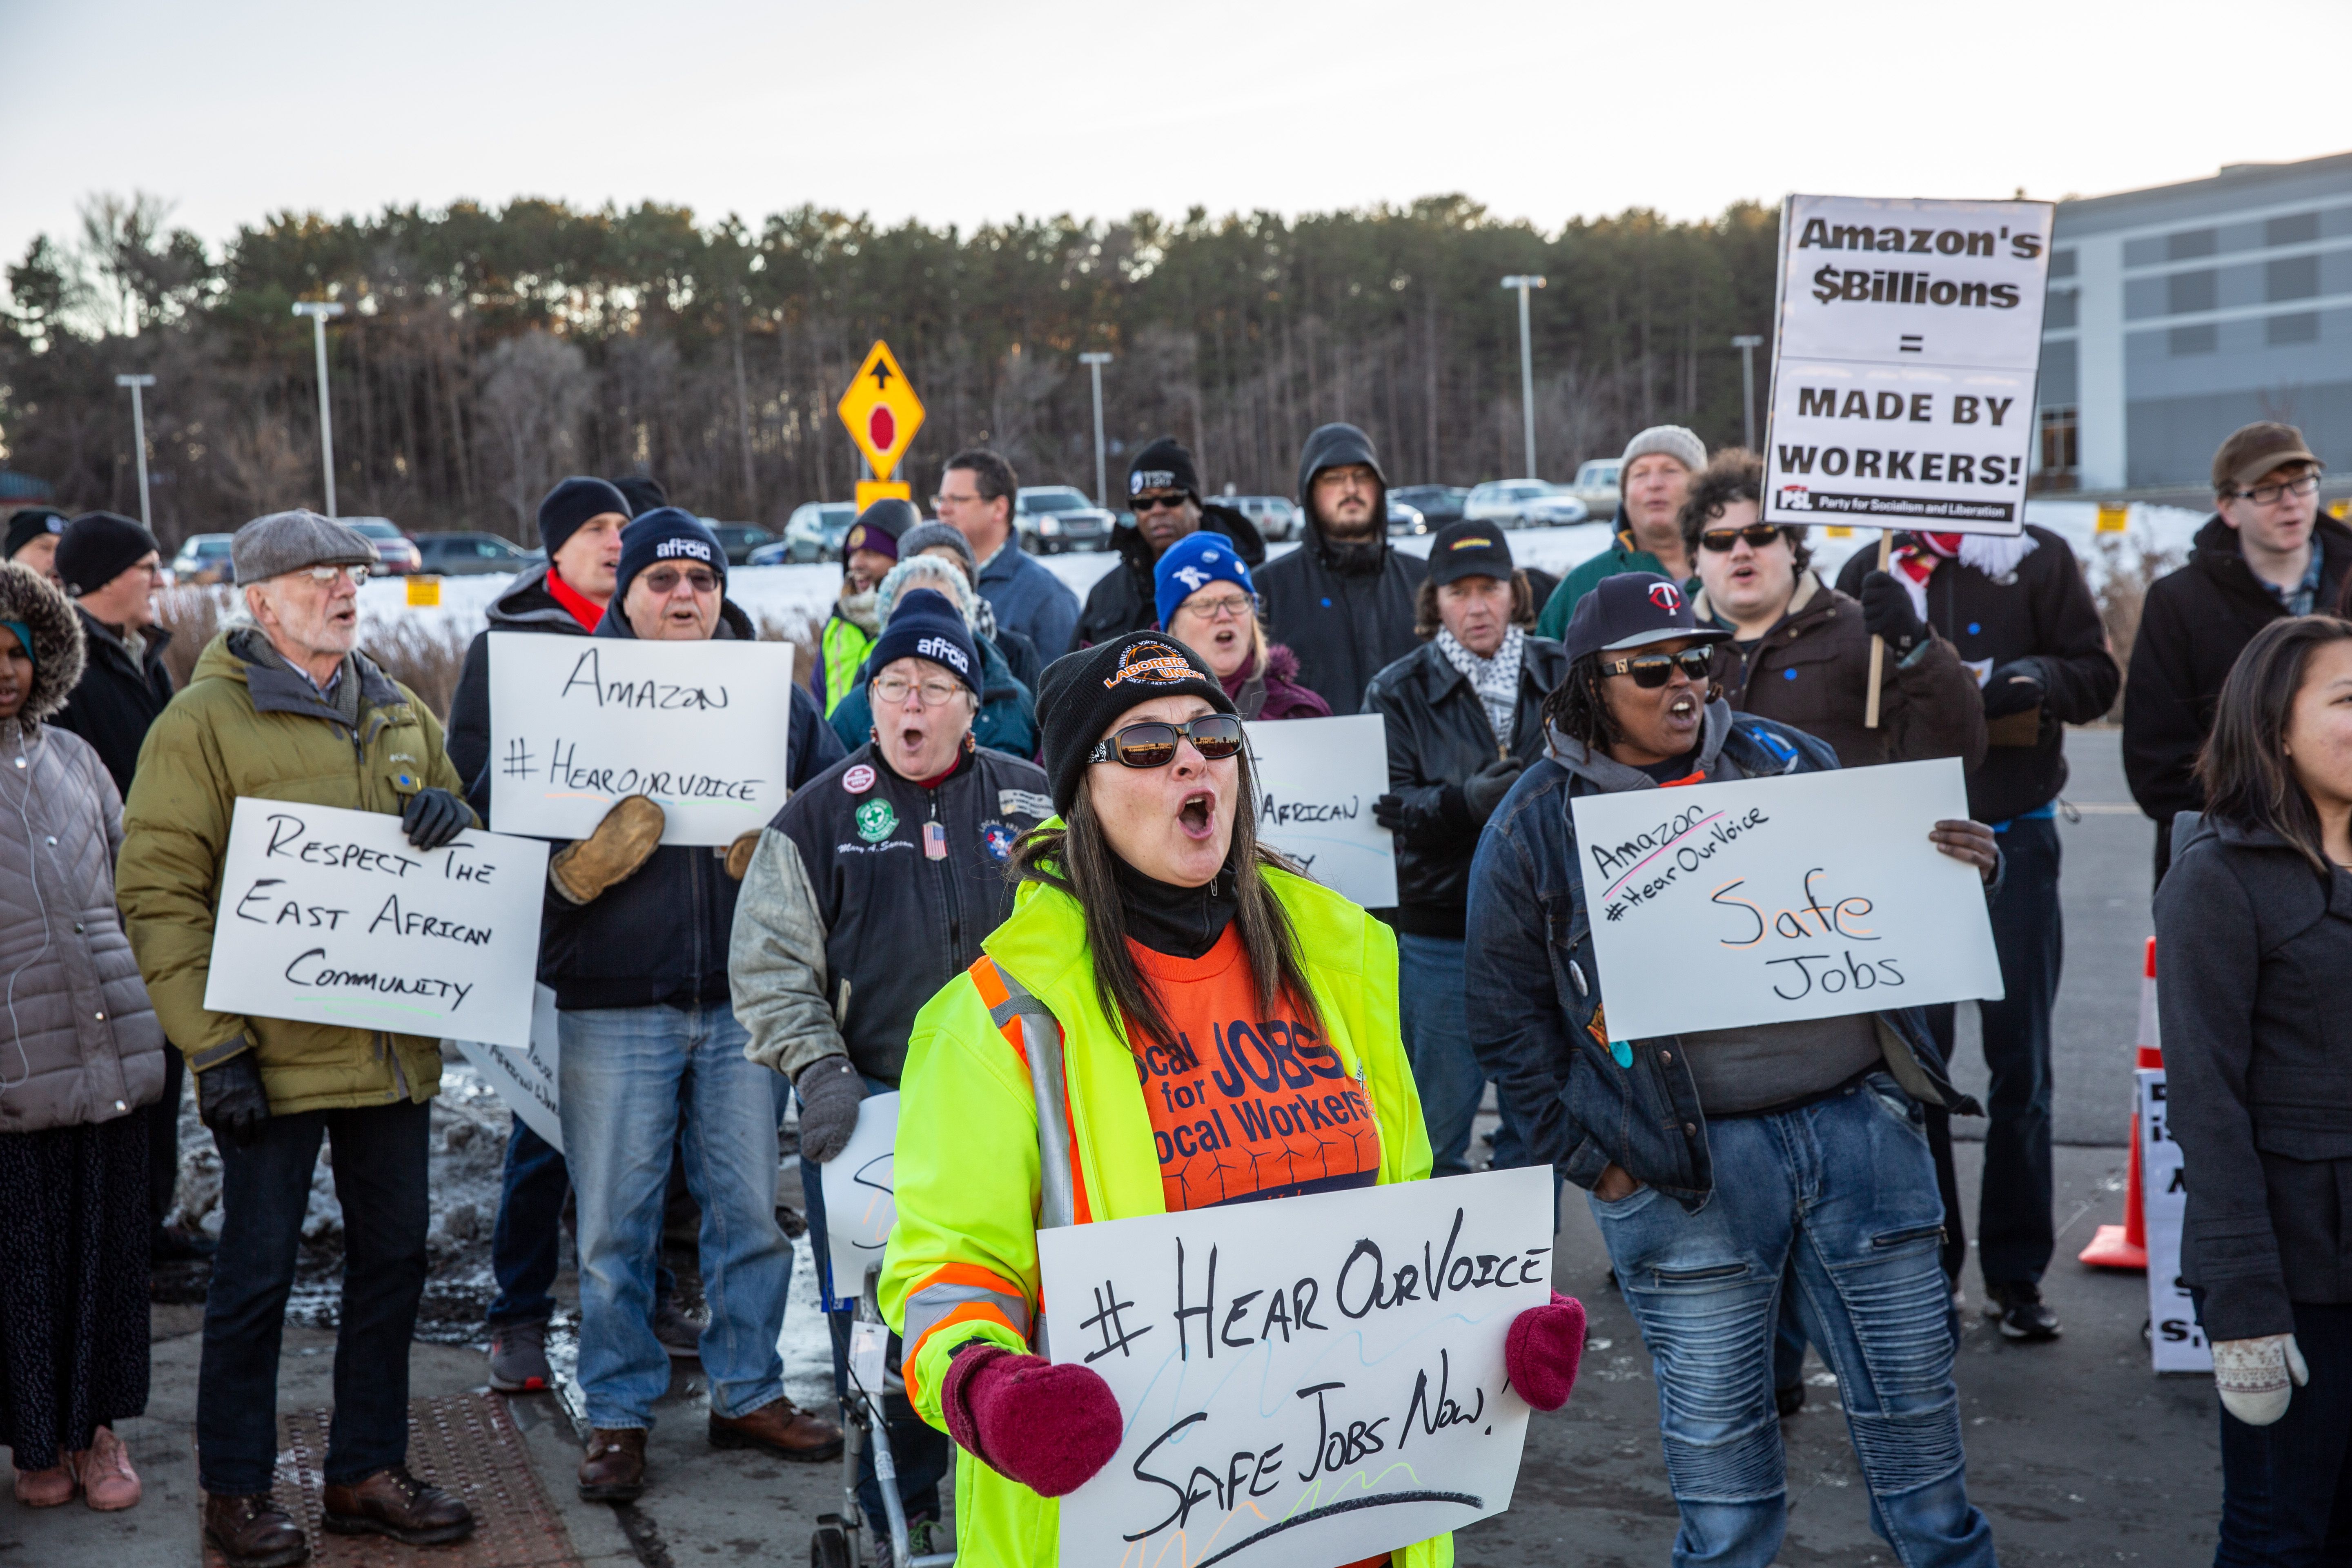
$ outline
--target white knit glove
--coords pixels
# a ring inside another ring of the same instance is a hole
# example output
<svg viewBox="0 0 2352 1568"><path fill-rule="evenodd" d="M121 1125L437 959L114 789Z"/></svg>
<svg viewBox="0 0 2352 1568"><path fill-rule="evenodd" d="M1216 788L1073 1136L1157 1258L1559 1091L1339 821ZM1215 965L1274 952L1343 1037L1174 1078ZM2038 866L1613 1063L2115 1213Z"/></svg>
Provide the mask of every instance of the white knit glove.
<svg viewBox="0 0 2352 1568"><path fill-rule="evenodd" d="M2242 1423L2258 1426L2274 1424L2287 1412L2293 1385L2307 1384L2308 1368L2291 1332L2248 1339L2210 1342L2217 1390L2224 1407Z"/></svg>

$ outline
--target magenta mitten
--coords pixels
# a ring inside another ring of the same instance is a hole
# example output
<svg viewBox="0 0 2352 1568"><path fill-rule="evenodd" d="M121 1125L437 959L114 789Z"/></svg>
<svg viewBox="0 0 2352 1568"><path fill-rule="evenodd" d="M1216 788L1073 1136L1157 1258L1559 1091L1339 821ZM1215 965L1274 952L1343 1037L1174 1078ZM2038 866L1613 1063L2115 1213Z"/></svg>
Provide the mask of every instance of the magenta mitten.
<svg viewBox="0 0 2352 1568"><path fill-rule="evenodd" d="M942 1405L950 1435L961 1447L1000 1473L1050 1499L1073 1491L1099 1471L1118 1451L1124 1425L1114 1394L1101 1376L1084 1365L1054 1364L1039 1357L1015 1354L992 1344L974 1343L955 1353L942 1386Z"/></svg>
<svg viewBox="0 0 2352 1568"><path fill-rule="evenodd" d="M1586 1312L1580 1300L1554 1292L1549 1304L1523 1310L1510 1324L1506 1342L1506 1369L1511 1384L1534 1409L1549 1412L1565 1405L1574 1386L1586 1333Z"/></svg>

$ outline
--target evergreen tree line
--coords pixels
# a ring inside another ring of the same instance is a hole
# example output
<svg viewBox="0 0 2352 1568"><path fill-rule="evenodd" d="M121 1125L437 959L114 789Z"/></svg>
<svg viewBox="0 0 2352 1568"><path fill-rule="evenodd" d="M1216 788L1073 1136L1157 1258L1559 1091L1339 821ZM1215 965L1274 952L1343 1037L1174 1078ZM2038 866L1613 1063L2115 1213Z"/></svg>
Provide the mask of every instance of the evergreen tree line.
<svg viewBox="0 0 2352 1568"><path fill-rule="evenodd" d="M156 528L168 543L282 507L321 504L313 331L290 304L331 297L349 308L328 330L339 510L388 516L407 529L486 528L530 541L537 498L563 473L649 471L695 510L778 526L801 501L847 499L862 470L834 406L874 338L890 342L929 412L901 473L925 499L953 449L985 443L1010 456L1026 482L1095 486L1091 392L1080 352L1105 351L1104 416L1114 492L1127 449L1165 433L1192 446L1211 488L1288 495L1306 432L1330 419L1362 425L1379 444L1392 482L1473 483L1524 471L1517 303L1502 276L1545 274L1532 313L1538 468L1555 479L1654 422L1687 423L1712 446L1741 437L1740 332L1769 333L1777 213L1743 202L1711 221L1675 224L1643 209L1545 232L1454 195L1365 211L1021 221L971 229L897 226L803 205L753 226L662 205L588 211L539 199L338 218L287 214L241 230L219 250L168 223L167 204L142 195L90 198L76 233L38 237L7 274L11 297L0 331L0 437L7 466L47 479L68 509L138 507L131 411L117 373L153 374L145 405Z"/></svg>

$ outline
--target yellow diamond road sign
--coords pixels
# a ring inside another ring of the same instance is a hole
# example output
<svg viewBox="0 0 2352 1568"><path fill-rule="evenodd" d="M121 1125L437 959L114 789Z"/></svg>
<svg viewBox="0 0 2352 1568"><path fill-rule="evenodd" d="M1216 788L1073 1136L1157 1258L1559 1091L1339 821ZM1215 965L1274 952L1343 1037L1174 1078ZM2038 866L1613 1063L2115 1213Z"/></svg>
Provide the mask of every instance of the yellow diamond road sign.
<svg viewBox="0 0 2352 1568"><path fill-rule="evenodd" d="M866 456L877 479L887 480L904 456L925 418L925 411L886 342L877 340L836 408L854 442Z"/></svg>

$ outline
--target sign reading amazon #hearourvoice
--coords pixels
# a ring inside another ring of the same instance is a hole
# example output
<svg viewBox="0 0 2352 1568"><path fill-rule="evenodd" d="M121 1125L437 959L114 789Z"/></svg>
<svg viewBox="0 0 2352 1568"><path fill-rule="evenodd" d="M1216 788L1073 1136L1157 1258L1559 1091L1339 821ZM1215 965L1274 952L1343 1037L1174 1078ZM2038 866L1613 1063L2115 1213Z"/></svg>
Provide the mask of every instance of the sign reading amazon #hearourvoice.
<svg viewBox="0 0 2352 1568"><path fill-rule="evenodd" d="M1454 1530L1508 1508L1519 1463L1529 1407L1506 1385L1503 1345L1513 1317L1550 1299L1552 1184L1549 1170L1513 1170L1045 1230L1037 1239L1055 1361L1090 1366L1111 1384L1126 1424L1118 1454L1090 1481L1060 1501L1060 1562L1066 1568L1346 1563Z"/></svg>
<svg viewBox="0 0 2352 1568"><path fill-rule="evenodd" d="M1967 818L1963 769L1956 758L1793 776L1580 797L1571 804L1584 890L1605 1002L1603 1026L1611 1041L1813 1018L2003 994L1984 891L1977 868L1941 853L1927 837L1937 820Z"/></svg>
<svg viewBox="0 0 2352 1568"><path fill-rule="evenodd" d="M1774 522L1853 524L2011 534L2020 531L2035 429L2035 391L2053 207L2050 203L1927 201L1794 195L1783 205L1764 518Z"/></svg>
<svg viewBox="0 0 2352 1568"><path fill-rule="evenodd" d="M530 1040L548 847L539 841L468 830L445 848L421 852L407 842L394 816L240 796L235 804L204 1005L214 1011L526 1047Z"/></svg>
<svg viewBox="0 0 2352 1568"><path fill-rule="evenodd" d="M665 845L724 845L770 821L786 799L793 647L782 642L729 640L669 642L490 634L492 826L499 830L559 839L585 838L616 801L633 794L649 796L665 811Z"/></svg>
<svg viewBox="0 0 2352 1568"><path fill-rule="evenodd" d="M1390 788L1384 718L1372 714L1249 723L1244 726L1252 753L1257 805L1257 836L1261 842L1297 861L1314 879L1365 908L1388 909L1398 901L1392 835L1373 818L1373 803Z"/></svg>

